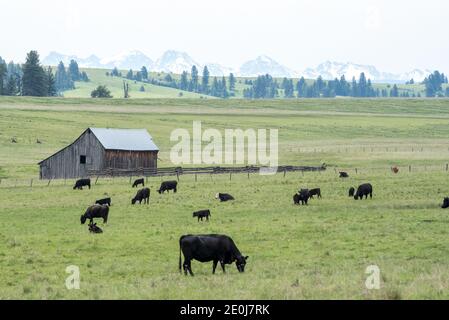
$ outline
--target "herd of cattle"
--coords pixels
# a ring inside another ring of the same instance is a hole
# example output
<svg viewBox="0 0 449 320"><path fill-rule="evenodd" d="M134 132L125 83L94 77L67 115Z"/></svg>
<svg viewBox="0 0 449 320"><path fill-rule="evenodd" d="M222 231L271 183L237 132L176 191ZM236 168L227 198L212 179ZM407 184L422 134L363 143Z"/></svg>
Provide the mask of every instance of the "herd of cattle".
<svg viewBox="0 0 449 320"><path fill-rule="evenodd" d="M223 272L225 272L225 265L235 262L238 272L244 272L245 267L248 256L243 256L233 241L229 236L216 234L211 234L207 235L183 235L179 240L180 251L179 262L179 269L183 268L185 274L193 275L191 267L191 260L196 260L202 262L213 261L213 273L215 273L216 267L219 261ZM102 218L104 223L108 222L109 209L111 205L111 197L97 200L95 204L88 207L86 211L80 218L82 225L89 219L89 231L93 233L103 233L102 229L93 222L93 218ZM314 196L321 198L321 188L315 188L313 189L300 189L293 197L293 203L296 205L307 205L309 199L313 199ZM132 188L142 186L142 187L131 200L132 205L139 203L149 204L150 196L150 189L145 186L145 180L142 178L134 181ZM356 200L373 196L373 186L369 183L365 183L358 186L357 191L353 186L349 190L348 195ZM162 194L171 190L176 194L178 181L163 181L157 193ZM198 222L204 218L208 221L211 216L211 211L207 209L193 212L193 217L197 218ZM87 186L90 190L91 186L90 179L78 179L72 189L82 189ZM226 193L217 193L215 198L223 202L234 200L234 197ZM444 199L442 208L449 208L449 197ZM349 177L348 172L340 172L340 177L345 178ZM182 265L181 254L181 250L184 256L184 262ZM397 173L397 171L392 168L393 173Z"/></svg>
<svg viewBox="0 0 449 320"><path fill-rule="evenodd" d="M235 263L238 271L243 273L248 256L243 256L233 241L229 236L216 234L210 234L208 235L182 235L179 241L180 248L179 269L183 268L186 275L188 273L193 276L191 265L191 260L197 260L201 262L213 261L213 273L215 273L216 267L219 261L224 273L225 271L225 265ZM94 218L102 218L105 224L108 220L109 211L111 204L111 197L96 200L95 204L89 206L80 219L82 225L89 219L89 231L93 233L101 233L104 231L94 222ZM142 178L134 181L132 188L142 185L142 189L138 190L136 194L131 200L132 205L139 203L149 204L150 196L150 189L145 186L145 180ZM163 181L157 193L162 194L171 190L175 193L177 192L177 181ZM206 209L193 212L193 217L197 217L198 222L204 218L208 221L211 216L210 210ZM85 187L91 188L91 183L90 179L78 179L73 189L81 190ZM234 200L234 197L226 193L217 193L215 198L223 202ZM184 262L182 265L181 254L181 250L184 256Z"/></svg>

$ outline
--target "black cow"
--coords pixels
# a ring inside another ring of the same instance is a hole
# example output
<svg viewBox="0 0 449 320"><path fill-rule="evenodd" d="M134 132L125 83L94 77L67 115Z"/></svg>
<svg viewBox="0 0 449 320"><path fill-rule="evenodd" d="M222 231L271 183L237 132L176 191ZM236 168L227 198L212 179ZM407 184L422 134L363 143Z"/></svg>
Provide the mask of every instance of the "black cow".
<svg viewBox="0 0 449 320"><path fill-rule="evenodd" d="M140 178L142 179L136 179L133 184L132 187L135 188L133 187L138 187L140 185L145 186L144 182L144 178Z"/></svg>
<svg viewBox="0 0 449 320"><path fill-rule="evenodd" d="M443 204L441 207L442 208L448 208L449 206L449 197L446 197L445 199L444 197Z"/></svg>
<svg viewBox="0 0 449 320"><path fill-rule="evenodd" d="M300 204L300 201L302 205L306 205L308 204L308 200L310 196L309 194L309 190L307 189L301 189L300 191L293 196L294 204Z"/></svg>
<svg viewBox="0 0 449 320"><path fill-rule="evenodd" d="M77 180L74 187L73 186L74 191L75 189L79 189L82 190L83 188L83 186L88 186L90 190L91 186L91 181L88 177L87 179L81 179Z"/></svg>
<svg viewBox="0 0 449 320"><path fill-rule="evenodd" d="M215 198L220 200L220 202L226 202L224 201L234 200L234 197L232 195L224 193L217 193L215 197Z"/></svg>
<svg viewBox="0 0 449 320"><path fill-rule="evenodd" d="M192 277L194 275L191 268L191 260L194 259L201 262L213 261L213 275L215 272L217 264L219 261L224 273L226 264L231 264L235 261L237 268L239 272L244 272L244 270L248 256L243 256L231 238L225 235L211 234L209 235L182 235L179 241L180 246L179 263L179 271L183 267L186 276L188 271ZM184 256L184 263L181 265L181 250Z"/></svg>
<svg viewBox="0 0 449 320"><path fill-rule="evenodd" d="M370 183L366 183L359 186L356 193L355 192L354 198L355 200L362 199L364 195L366 200L368 196L369 195L371 199L372 197L372 186Z"/></svg>
<svg viewBox="0 0 449 320"><path fill-rule="evenodd" d="M354 187L350 187L348 195L349 197L353 197L355 192L355 188Z"/></svg>
<svg viewBox="0 0 449 320"><path fill-rule="evenodd" d="M160 187L158 191L160 195L161 194L165 192L165 191L169 192L169 190L173 190L176 194L177 190L177 186L178 182L176 181L166 181L162 182Z"/></svg>
<svg viewBox="0 0 449 320"><path fill-rule="evenodd" d="M313 188L315 189L310 189L309 191L309 195L310 199L313 199L313 195L314 197L315 195L319 198L321 198L321 192L320 188Z"/></svg>
<svg viewBox="0 0 449 320"><path fill-rule="evenodd" d="M109 197L107 198L105 198L97 200L96 201L95 203L98 204L102 205L106 205L111 206L111 198Z"/></svg>
<svg viewBox="0 0 449 320"><path fill-rule="evenodd" d="M349 176L347 172L339 172L339 177L342 178L348 178Z"/></svg>
<svg viewBox="0 0 449 320"><path fill-rule="evenodd" d="M98 224L91 222L89 224L89 231L92 233L101 233L103 232L101 228L96 225Z"/></svg>
<svg viewBox="0 0 449 320"><path fill-rule="evenodd" d="M210 210L206 209L208 210L202 210L194 212L193 213L193 217L198 217L198 222L199 222L201 218L201 221L203 221L203 217L204 219L205 217L208 222L210 216L211 216Z"/></svg>
<svg viewBox="0 0 449 320"><path fill-rule="evenodd" d="M107 223L109 211L109 206L107 205L103 205L95 204L88 207L84 215L81 215L80 221L83 225L88 218L92 224L93 223L93 219L96 218L103 218L103 223Z"/></svg>
<svg viewBox="0 0 449 320"><path fill-rule="evenodd" d="M150 189L148 188L143 188L138 191L136 195L132 200L131 203L134 205L138 200L140 205L142 203L142 201L147 204L149 204L150 194Z"/></svg>

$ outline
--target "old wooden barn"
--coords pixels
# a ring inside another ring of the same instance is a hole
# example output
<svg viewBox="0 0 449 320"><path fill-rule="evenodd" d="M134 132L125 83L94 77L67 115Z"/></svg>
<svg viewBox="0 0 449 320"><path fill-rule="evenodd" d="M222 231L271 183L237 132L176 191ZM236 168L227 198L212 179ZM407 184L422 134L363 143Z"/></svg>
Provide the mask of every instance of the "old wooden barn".
<svg viewBox="0 0 449 320"><path fill-rule="evenodd" d="M40 167L40 179L57 179L86 177L89 170L103 170L111 168L116 169L134 169L149 168L153 169L157 168L157 157L159 149L155 144L151 136L146 129L126 129L104 128L88 128L72 143L39 163Z"/></svg>

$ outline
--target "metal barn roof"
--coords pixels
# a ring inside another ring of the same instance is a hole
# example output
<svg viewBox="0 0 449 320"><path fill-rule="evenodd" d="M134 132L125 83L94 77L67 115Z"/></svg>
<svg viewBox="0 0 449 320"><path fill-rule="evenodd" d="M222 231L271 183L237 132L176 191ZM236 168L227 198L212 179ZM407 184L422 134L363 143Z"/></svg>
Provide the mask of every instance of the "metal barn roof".
<svg viewBox="0 0 449 320"><path fill-rule="evenodd" d="M138 151L158 151L159 149L153 141L151 136L146 129L126 129L104 128L89 128L91 131L97 138L106 150L115 150Z"/></svg>

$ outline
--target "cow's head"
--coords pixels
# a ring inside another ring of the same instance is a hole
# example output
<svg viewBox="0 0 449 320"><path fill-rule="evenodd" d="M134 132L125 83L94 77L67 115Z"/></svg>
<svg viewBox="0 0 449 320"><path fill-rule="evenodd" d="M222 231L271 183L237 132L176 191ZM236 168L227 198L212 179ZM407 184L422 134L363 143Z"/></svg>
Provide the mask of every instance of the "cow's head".
<svg viewBox="0 0 449 320"><path fill-rule="evenodd" d="M158 193L161 194L162 192L161 188L160 190L159 188Z"/></svg>
<svg viewBox="0 0 449 320"><path fill-rule="evenodd" d="M444 197L442 208L448 208L449 206L449 199L447 196L445 199Z"/></svg>
<svg viewBox="0 0 449 320"><path fill-rule="evenodd" d="M198 212L193 212L193 217L197 217L198 216Z"/></svg>
<svg viewBox="0 0 449 320"><path fill-rule="evenodd" d="M85 223L87 218L86 217L85 215L81 215L80 220L81 224L84 224Z"/></svg>
<svg viewBox="0 0 449 320"><path fill-rule="evenodd" d="M136 200L134 197L131 201L131 202L133 206L136 202Z"/></svg>
<svg viewBox="0 0 449 320"><path fill-rule="evenodd" d="M250 257L246 256L238 256L236 260L236 266L239 272L244 272L245 264L246 266L246 260Z"/></svg>

